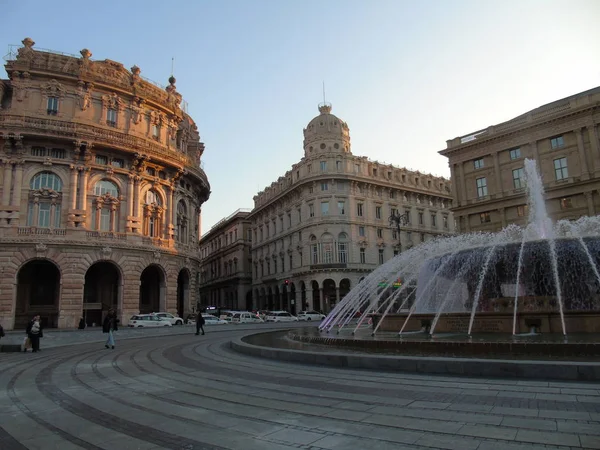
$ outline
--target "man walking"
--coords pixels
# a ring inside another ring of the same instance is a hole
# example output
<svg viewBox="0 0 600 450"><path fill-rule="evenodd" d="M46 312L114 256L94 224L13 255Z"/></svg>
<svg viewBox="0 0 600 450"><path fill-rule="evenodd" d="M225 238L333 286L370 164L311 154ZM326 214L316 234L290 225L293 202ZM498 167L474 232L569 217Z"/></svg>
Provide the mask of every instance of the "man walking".
<svg viewBox="0 0 600 450"><path fill-rule="evenodd" d="M202 331L202 335L206 334L205 333L203 327L204 323L205 325L205 320L201 312L199 312L197 313L196 322L196 335L199 335L200 330Z"/></svg>
<svg viewBox="0 0 600 450"><path fill-rule="evenodd" d="M117 320L115 311L111 308L104 320L103 325L103 333L108 333L108 337L105 346L108 350L110 348L115 349L115 344L113 332L118 330L117 325L118 320Z"/></svg>

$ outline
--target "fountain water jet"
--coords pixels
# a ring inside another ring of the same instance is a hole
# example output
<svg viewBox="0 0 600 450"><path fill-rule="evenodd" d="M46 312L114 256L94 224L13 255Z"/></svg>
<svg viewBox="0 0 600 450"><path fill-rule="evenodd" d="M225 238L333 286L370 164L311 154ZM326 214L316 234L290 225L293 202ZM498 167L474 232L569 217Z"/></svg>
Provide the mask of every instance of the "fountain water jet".
<svg viewBox="0 0 600 450"><path fill-rule="evenodd" d="M320 326L320 330L330 330L339 323L343 328L351 324L359 311L362 315L353 331L354 334L369 316L373 318L373 332L390 331L412 333L433 321L430 331L469 333L498 332L515 335L537 330L545 332L600 332L600 217L584 217L572 223L560 221L554 226L547 215L542 182L534 161L525 160L529 215L527 227L512 225L497 233L475 233L435 239L402 253L378 268L346 295ZM401 286L391 286L395 280L401 280Z"/></svg>

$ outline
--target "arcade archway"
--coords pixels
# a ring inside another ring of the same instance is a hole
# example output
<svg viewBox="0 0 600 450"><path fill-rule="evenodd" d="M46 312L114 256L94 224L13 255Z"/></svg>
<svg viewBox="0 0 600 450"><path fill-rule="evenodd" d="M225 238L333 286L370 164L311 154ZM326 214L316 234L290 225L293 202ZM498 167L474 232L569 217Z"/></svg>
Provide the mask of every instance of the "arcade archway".
<svg viewBox="0 0 600 450"><path fill-rule="evenodd" d="M144 269L141 275L139 308L141 314L145 314L162 311L164 309L166 288L165 277L163 270L158 265L150 265Z"/></svg>
<svg viewBox="0 0 600 450"><path fill-rule="evenodd" d="M105 261L95 263L89 267L85 275L85 279L83 299L83 316L87 326L100 326L104 317L110 308L116 311L119 309L119 294L121 282L121 276L119 270L113 263Z"/></svg>
<svg viewBox="0 0 600 450"><path fill-rule="evenodd" d="M43 327L57 327L58 323L60 288L60 281L61 277L60 272L56 265L47 260L32 260L23 265L18 272L17 277L17 292L15 316L15 329L20 328L25 328L27 324L35 314L40 314Z"/></svg>
<svg viewBox="0 0 600 450"><path fill-rule="evenodd" d="M180 317L185 319L184 316L186 310L189 309L189 293L190 277L189 273L187 269L181 269L178 275L177 282L177 313Z"/></svg>

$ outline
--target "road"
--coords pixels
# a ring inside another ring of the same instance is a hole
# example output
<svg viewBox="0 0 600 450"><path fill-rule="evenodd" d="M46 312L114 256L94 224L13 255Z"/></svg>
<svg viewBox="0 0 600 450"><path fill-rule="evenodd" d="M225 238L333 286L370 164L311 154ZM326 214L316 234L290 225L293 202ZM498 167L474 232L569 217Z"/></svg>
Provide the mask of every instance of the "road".
<svg viewBox="0 0 600 450"><path fill-rule="evenodd" d="M227 345L232 338L280 325L209 327L206 336L195 336L189 327L160 331L161 337L148 337L159 330L123 331L115 350L105 350L98 334L72 332L48 332L46 345L39 354L0 353L0 449L26 449L228 449L261 450L292 449L380 450L393 449L528 450L535 449L600 448L600 387L596 384L535 381L496 380L338 369L258 359L233 352Z"/></svg>

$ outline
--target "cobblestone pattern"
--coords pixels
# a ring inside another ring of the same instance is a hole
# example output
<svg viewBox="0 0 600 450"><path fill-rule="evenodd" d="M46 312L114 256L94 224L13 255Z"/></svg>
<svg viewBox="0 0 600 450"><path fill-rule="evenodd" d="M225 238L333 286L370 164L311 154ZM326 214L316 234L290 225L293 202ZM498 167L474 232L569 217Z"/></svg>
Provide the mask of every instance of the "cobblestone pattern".
<svg viewBox="0 0 600 450"><path fill-rule="evenodd" d="M242 449L247 450L308 449L312 450L427 449L500 450L600 448L600 385L590 383L531 381L434 376L312 366L260 359L236 353L229 349L228 341L249 332L247 328L230 327L209 330L205 336L174 334L153 338L119 340L116 350L106 350L99 342L42 349L40 354L0 354L0 418L0 449L66 449L89 448L132 449Z"/></svg>

